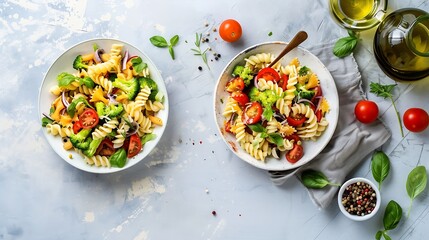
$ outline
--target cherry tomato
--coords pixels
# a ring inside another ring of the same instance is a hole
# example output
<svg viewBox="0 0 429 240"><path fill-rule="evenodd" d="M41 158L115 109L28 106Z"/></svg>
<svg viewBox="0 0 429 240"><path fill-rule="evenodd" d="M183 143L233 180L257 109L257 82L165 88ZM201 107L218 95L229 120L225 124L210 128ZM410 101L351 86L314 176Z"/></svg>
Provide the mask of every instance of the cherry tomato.
<svg viewBox="0 0 429 240"><path fill-rule="evenodd" d="M313 89L315 92L314 96L312 97L311 102L313 102L313 104L317 105L319 100L320 100L320 97L323 96L322 90L320 86L318 86Z"/></svg>
<svg viewBox="0 0 429 240"><path fill-rule="evenodd" d="M99 120L99 119L98 115L96 111L90 108L86 108L79 117L79 121L81 122L84 129L90 129L94 127L98 124Z"/></svg>
<svg viewBox="0 0 429 240"><path fill-rule="evenodd" d="M77 134L83 127L82 122L78 120L79 121L75 121L73 125L73 130L74 134Z"/></svg>
<svg viewBox="0 0 429 240"><path fill-rule="evenodd" d="M315 113L317 120L317 122L320 122L323 116L322 113L321 109L320 109L315 112Z"/></svg>
<svg viewBox="0 0 429 240"><path fill-rule="evenodd" d="M219 31L220 37L224 40L228 42L234 42L240 39L240 38L242 34L242 29L240 23L233 19L228 19L224 21L223 21L219 27Z"/></svg>
<svg viewBox="0 0 429 240"><path fill-rule="evenodd" d="M407 110L406 110L403 115L403 121L404 125L409 131L414 132L421 132L425 130L428 127L429 123L429 116L427 112L423 109L419 108L411 108Z"/></svg>
<svg viewBox="0 0 429 240"><path fill-rule="evenodd" d="M374 122L377 118L379 113L378 105L374 102L369 100L360 100L356 105L354 111L356 118L361 122L366 124Z"/></svg>
<svg viewBox="0 0 429 240"><path fill-rule="evenodd" d="M224 124L224 128L226 132L232 133L231 128L231 121L225 121Z"/></svg>
<svg viewBox="0 0 429 240"><path fill-rule="evenodd" d="M107 156L111 156L115 151L113 142L110 139L106 138L100 143L100 144L97 149L95 155Z"/></svg>
<svg viewBox="0 0 429 240"><path fill-rule="evenodd" d="M295 127L299 126L304 123L306 119L304 115L300 114L296 115L298 116L293 117L289 116L287 117L287 121L290 126L294 126Z"/></svg>
<svg viewBox="0 0 429 240"><path fill-rule="evenodd" d="M299 144L294 144L293 148L285 154L287 161L289 161L291 163L295 163L302 158L303 154L303 147Z"/></svg>
<svg viewBox="0 0 429 240"><path fill-rule="evenodd" d="M244 121L242 121L246 124L254 124L260 121L262 117L262 114L263 110L262 105L258 102L252 102L251 104L247 105L244 111L243 112L243 117Z"/></svg>
<svg viewBox="0 0 429 240"><path fill-rule="evenodd" d="M240 91L236 91L232 93L231 96L235 101L237 101L240 106L243 106L249 102L249 97L245 94Z"/></svg>
<svg viewBox="0 0 429 240"><path fill-rule="evenodd" d="M283 90L283 91L287 90L287 84L289 79L289 75L287 75L283 74L282 76L281 74L281 78L278 83L278 84Z"/></svg>
<svg viewBox="0 0 429 240"><path fill-rule="evenodd" d="M243 79L239 77L235 77L237 78L233 78L227 82L226 87L227 92L231 92L230 93L237 91L242 91L244 89L245 85Z"/></svg>
<svg viewBox="0 0 429 240"><path fill-rule="evenodd" d="M273 81L278 82L280 80L280 76L276 70L272 68L268 67L266 68L264 68L259 71L256 77L256 79L262 78L266 80L267 81Z"/></svg>
<svg viewBox="0 0 429 240"><path fill-rule="evenodd" d="M293 134L285 137L287 138L285 139L291 140L289 141L293 140L295 142L293 143L297 143L302 140L300 138L297 134Z"/></svg>
<svg viewBox="0 0 429 240"><path fill-rule="evenodd" d="M127 157L130 158L131 158L138 154L142 148L141 141L138 135L136 134L134 134L130 136L129 140L129 144Z"/></svg>

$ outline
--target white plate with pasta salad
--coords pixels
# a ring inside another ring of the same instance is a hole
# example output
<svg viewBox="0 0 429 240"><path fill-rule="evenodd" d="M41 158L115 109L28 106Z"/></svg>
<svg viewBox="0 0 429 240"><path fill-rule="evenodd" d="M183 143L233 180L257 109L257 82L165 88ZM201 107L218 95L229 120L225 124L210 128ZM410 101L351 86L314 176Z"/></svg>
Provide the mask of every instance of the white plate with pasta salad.
<svg viewBox="0 0 429 240"><path fill-rule="evenodd" d="M61 54L51 66L46 74L41 86L39 94L39 110L44 134L49 143L57 154L68 163L79 169L89 172L98 173L111 173L129 168L145 158L155 147L163 134L167 123L169 108L167 92L163 79L157 68L147 55L137 48L123 41L112 39L92 39L77 44Z"/></svg>
<svg viewBox="0 0 429 240"><path fill-rule="evenodd" d="M333 135L337 124L339 111L338 95L335 83L329 71L315 55L301 47L295 48L270 68L267 67L283 49L287 43L283 42L268 42L249 47L238 54L229 62L221 74L215 88L214 100L215 120L222 138L231 150L241 159L256 167L267 170L277 171L293 169L307 163L316 157L326 146Z"/></svg>

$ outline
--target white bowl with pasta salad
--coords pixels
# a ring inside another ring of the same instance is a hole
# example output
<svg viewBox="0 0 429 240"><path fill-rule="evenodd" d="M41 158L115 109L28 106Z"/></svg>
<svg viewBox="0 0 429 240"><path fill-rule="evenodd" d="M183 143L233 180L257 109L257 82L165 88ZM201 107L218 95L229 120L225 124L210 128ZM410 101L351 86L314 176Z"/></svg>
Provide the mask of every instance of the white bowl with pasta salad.
<svg viewBox="0 0 429 240"><path fill-rule="evenodd" d="M267 170L277 171L293 169L307 163L316 157L326 146L332 137L337 124L339 111L338 95L335 83L329 71L317 57L307 50L301 47L296 48L287 54L278 62L268 69L268 66L286 46L286 42L266 42L249 47L238 54L229 62L222 72L215 88L214 100L215 120L222 138L231 150L241 159L256 167Z"/></svg>
<svg viewBox="0 0 429 240"><path fill-rule="evenodd" d="M89 172L98 173L110 173L120 171L128 168L143 160L155 147L163 134L167 123L169 108L167 92L162 76L155 65L144 52L128 43L114 39L92 39L77 44L67 50L59 56L51 66L45 76L39 91L39 112L45 137L56 153L68 163L79 169Z"/></svg>

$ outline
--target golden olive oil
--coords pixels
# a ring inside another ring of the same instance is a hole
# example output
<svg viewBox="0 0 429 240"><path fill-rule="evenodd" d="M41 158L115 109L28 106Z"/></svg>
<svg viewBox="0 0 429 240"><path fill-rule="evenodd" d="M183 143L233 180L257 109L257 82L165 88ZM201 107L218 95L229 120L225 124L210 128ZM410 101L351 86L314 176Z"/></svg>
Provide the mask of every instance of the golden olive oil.
<svg viewBox="0 0 429 240"><path fill-rule="evenodd" d="M387 75L396 80L417 80L429 75L429 15L422 10L409 8L398 10L390 14L380 25L376 32L374 39L374 53L380 67ZM427 19L421 22L419 16L426 16Z"/></svg>
<svg viewBox="0 0 429 240"><path fill-rule="evenodd" d="M339 4L340 8L345 15L350 18L356 20L360 20L364 19L372 13L374 8L374 0L339 0Z"/></svg>

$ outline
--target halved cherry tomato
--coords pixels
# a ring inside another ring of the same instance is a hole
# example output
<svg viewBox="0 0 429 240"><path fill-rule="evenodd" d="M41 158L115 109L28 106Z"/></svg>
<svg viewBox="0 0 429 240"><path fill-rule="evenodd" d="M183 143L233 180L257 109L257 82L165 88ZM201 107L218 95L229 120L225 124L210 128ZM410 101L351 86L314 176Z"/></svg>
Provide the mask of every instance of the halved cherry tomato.
<svg viewBox="0 0 429 240"><path fill-rule="evenodd" d="M254 124L260 121L262 117L263 110L262 105L258 102L253 102L250 104L248 104L243 112L243 117L244 121L242 121L246 124Z"/></svg>
<svg viewBox="0 0 429 240"><path fill-rule="evenodd" d="M99 120L99 119L98 115L96 111L90 108L86 108L79 117L79 121L81 122L84 129L90 129L94 127L98 124Z"/></svg>
<svg viewBox="0 0 429 240"><path fill-rule="evenodd" d="M322 113L321 109L320 109L315 112L315 113L317 120L317 122L320 122L323 116Z"/></svg>
<svg viewBox="0 0 429 240"><path fill-rule="evenodd" d="M287 161L289 161L291 163L295 163L302 158L303 154L303 147L299 144L294 144L293 148L285 154Z"/></svg>
<svg viewBox="0 0 429 240"><path fill-rule="evenodd" d="M237 78L232 78L231 81L230 79L226 85L226 90L231 93L237 91L242 91L244 89L245 85L243 79L239 77L235 77Z"/></svg>
<svg viewBox="0 0 429 240"><path fill-rule="evenodd" d="M287 117L287 121L290 126L294 126L295 127L299 126L305 122L306 118L304 115L300 114L296 115L298 116L293 117L289 116Z"/></svg>
<svg viewBox="0 0 429 240"><path fill-rule="evenodd" d="M283 90L284 92L287 88L287 84L289 79L289 75L282 74L281 77L280 81L278 82L278 86L280 86Z"/></svg>
<svg viewBox="0 0 429 240"><path fill-rule="evenodd" d="M110 139L106 138L100 143L100 144L97 149L95 155L107 156L111 156L115 151L113 142Z"/></svg>
<svg viewBox="0 0 429 240"><path fill-rule="evenodd" d="M75 121L73 125L73 130L74 134L77 134L83 127L82 123L79 119L78 121Z"/></svg>
<svg viewBox="0 0 429 240"><path fill-rule="evenodd" d="M141 141L138 135L136 134L134 134L130 136L129 140L129 144L127 157L130 158L131 158L138 154L142 148Z"/></svg>
<svg viewBox="0 0 429 240"><path fill-rule="evenodd" d="M224 21L223 21L219 27L219 34L222 39L228 42L234 42L240 39L240 38L242 34L242 30L241 26L236 20L232 19L228 19Z"/></svg>
<svg viewBox="0 0 429 240"><path fill-rule="evenodd" d="M236 91L232 93L231 96L234 100L238 102L240 106L243 106L249 102L249 97L245 94L240 91Z"/></svg>
<svg viewBox="0 0 429 240"><path fill-rule="evenodd" d="M259 71L256 77L257 79L262 78L266 80L267 81L273 81L278 82L280 80L280 76L276 70L270 67L266 67L268 68L264 68Z"/></svg>
<svg viewBox="0 0 429 240"><path fill-rule="evenodd" d="M285 139L292 140L295 142L293 143L297 143L302 140L300 138L297 134L293 134L285 137L287 138Z"/></svg>

